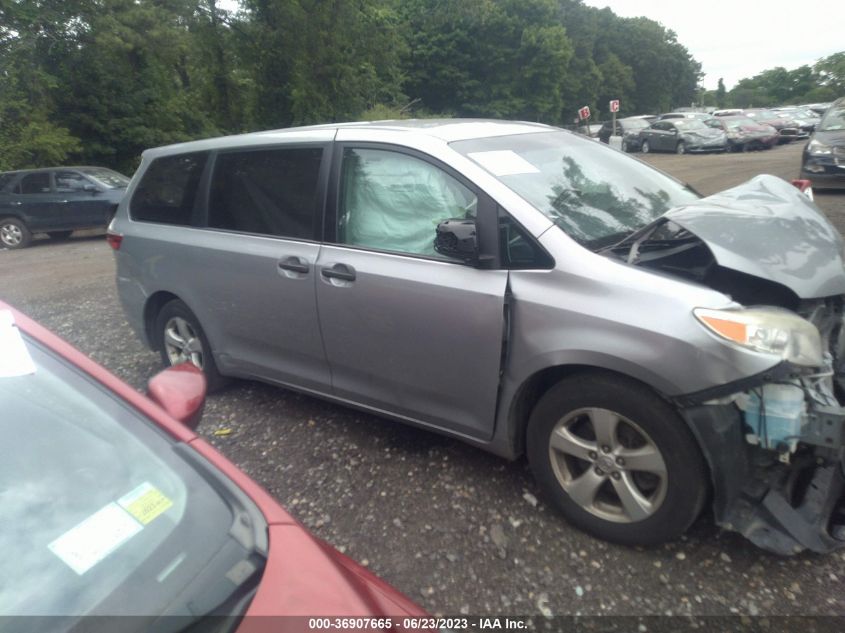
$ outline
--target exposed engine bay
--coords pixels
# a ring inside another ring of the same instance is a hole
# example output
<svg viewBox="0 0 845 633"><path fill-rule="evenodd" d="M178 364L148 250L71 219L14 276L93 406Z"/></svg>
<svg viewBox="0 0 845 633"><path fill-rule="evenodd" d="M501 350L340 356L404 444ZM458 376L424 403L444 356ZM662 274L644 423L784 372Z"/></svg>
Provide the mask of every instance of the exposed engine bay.
<svg viewBox="0 0 845 633"><path fill-rule="evenodd" d="M845 270L842 263L842 238L807 198L783 180L763 175L743 185L670 212L601 252L624 262L705 285L732 298L741 308L786 309L814 325L821 340L821 355L813 366L783 361L762 374L674 400L704 449L713 474L715 519L721 526L741 533L762 548L782 554L793 554L806 549L822 553L845 546L845 478L842 473L845 449L845 385Z"/></svg>

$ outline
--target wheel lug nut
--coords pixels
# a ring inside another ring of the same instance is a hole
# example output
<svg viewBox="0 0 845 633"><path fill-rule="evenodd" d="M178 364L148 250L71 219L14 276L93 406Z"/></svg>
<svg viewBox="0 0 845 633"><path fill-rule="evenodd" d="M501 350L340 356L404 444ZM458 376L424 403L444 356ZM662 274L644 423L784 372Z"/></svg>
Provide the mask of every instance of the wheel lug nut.
<svg viewBox="0 0 845 633"><path fill-rule="evenodd" d="M617 457L616 460L616 464L620 466L624 466L625 462L623 458L621 457Z"/></svg>
<svg viewBox="0 0 845 633"><path fill-rule="evenodd" d="M594 451L590 451L588 454L588 455L590 459L595 460L597 457L597 453Z"/></svg>
<svg viewBox="0 0 845 633"><path fill-rule="evenodd" d="M612 478L616 480L619 480L621 476L619 472L614 471L614 472L611 473Z"/></svg>
<svg viewBox="0 0 845 633"><path fill-rule="evenodd" d="M607 453L609 453L611 449L610 448L610 447L605 445L601 447L602 452Z"/></svg>
<svg viewBox="0 0 845 633"><path fill-rule="evenodd" d="M605 475L604 471L599 467L596 467L595 469L595 473L600 476L601 476Z"/></svg>

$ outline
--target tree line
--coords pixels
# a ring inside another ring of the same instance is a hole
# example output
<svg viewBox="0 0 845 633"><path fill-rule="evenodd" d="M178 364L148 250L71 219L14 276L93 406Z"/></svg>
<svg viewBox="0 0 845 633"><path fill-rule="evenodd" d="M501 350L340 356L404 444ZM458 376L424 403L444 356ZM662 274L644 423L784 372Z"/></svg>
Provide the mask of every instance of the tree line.
<svg viewBox="0 0 845 633"><path fill-rule="evenodd" d="M0 0L0 169L75 163L105 165L131 174L147 147L225 134L314 123L409 116L460 116L510 118L569 125L584 104L600 116L611 98L622 100L622 114L663 111L698 99L701 68L671 30L647 18L621 18L608 10L588 7L577 0L228 0Z"/></svg>
<svg viewBox="0 0 845 633"><path fill-rule="evenodd" d="M740 80L729 92L720 79L716 90L701 93L700 100L703 105L721 108L744 108L825 102L829 102L845 95L845 50L820 59L814 65L804 65L792 70L779 67L768 69L752 77Z"/></svg>

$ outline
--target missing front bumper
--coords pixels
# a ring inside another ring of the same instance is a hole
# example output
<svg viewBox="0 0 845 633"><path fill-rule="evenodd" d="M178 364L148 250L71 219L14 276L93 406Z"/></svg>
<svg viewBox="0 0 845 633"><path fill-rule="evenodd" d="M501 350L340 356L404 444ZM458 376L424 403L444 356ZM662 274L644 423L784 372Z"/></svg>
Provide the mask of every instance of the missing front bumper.
<svg viewBox="0 0 845 633"><path fill-rule="evenodd" d="M747 444L742 416L734 403L701 405L686 408L682 412L698 440L710 467L713 485L713 508L717 524L727 529L739 532L763 549L783 555L791 555L807 549L822 554L845 546L845 478L843 474L843 448L839 447L812 446L801 444L788 464L781 460L778 452ZM838 414L833 418L827 418L822 421L836 423L839 438L845 417Z"/></svg>

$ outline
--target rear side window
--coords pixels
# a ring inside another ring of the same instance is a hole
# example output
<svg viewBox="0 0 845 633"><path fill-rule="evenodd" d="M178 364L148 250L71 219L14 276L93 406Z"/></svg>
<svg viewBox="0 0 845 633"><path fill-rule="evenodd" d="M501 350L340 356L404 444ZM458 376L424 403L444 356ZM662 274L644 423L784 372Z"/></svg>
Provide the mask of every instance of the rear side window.
<svg viewBox="0 0 845 633"><path fill-rule="evenodd" d="M50 193L51 189L49 172L38 172L25 175L18 185L16 192L22 194L31 194Z"/></svg>
<svg viewBox="0 0 845 633"><path fill-rule="evenodd" d="M300 239L313 239L317 206L318 182L323 149L317 147L304 148L263 149L219 154L216 160L209 204L208 226L212 228Z"/></svg>
<svg viewBox="0 0 845 633"><path fill-rule="evenodd" d="M138 185L130 205L133 220L190 226L199 182L207 159L207 152L162 157L154 160L147 169Z"/></svg>
<svg viewBox="0 0 845 633"><path fill-rule="evenodd" d="M14 173L2 173L0 176L0 191L4 190L15 177L17 175Z"/></svg>
<svg viewBox="0 0 845 633"><path fill-rule="evenodd" d="M55 179L56 191L62 193L69 193L83 191L86 185L91 184L86 178L77 172L61 171L55 173Z"/></svg>

